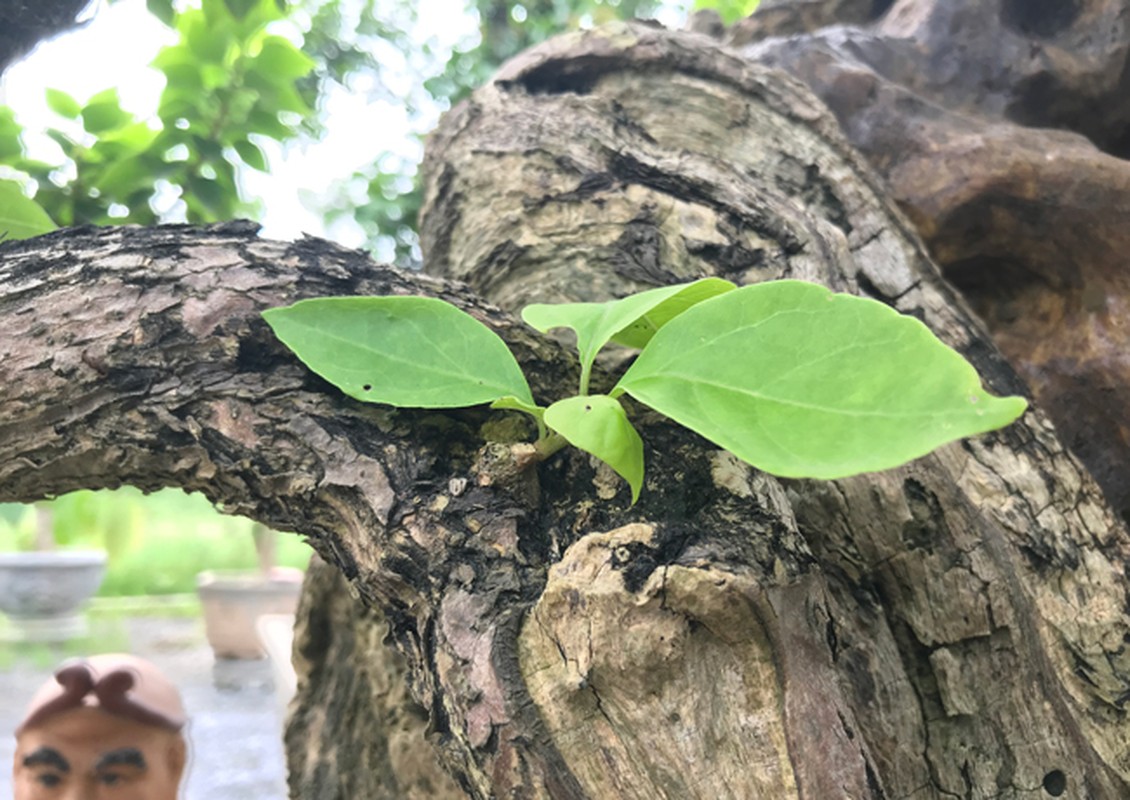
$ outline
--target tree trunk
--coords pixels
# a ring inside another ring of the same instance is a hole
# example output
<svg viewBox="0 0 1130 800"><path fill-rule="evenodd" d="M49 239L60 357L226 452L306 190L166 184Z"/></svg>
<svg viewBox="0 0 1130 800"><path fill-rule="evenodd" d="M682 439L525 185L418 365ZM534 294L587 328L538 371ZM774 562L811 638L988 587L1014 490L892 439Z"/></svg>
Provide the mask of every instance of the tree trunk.
<svg viewBox="0 0 1130 800"><path fill-rule="evenodd" d="M648 481L638 505L615 476L578 451L563 451L535 469L525 468L525 423L505 413L394 410L351 402L311 375L273 339L257 312L304 296L419 292L447 298L487 322L515 349L543 402L575 386L576 367L562 344L533 333L477 297L512 309L529 300L602 298L711 273L745 283L791 276L878 298L921 319L972 361L997 393L1025 390L960 297L942 279L917 235L825 107L795 81L701 38L632 24L559 38L521 56L446 119L429 146L422 231L429 271L464 283L400 273L314 239L288 245L259 241L249 227L71 230L0 248L0 501L31 500L81 486L184 486L275 528L301 532L345 582L316 567L308 579L295 645L301 683L287 737L293 796L324 798L443 796L457 792L426 769L435 757L468 796L530 798L1118 798L1130 795L1130 624L1125 573L1130 540L1088 474L1064 447L1039 406L1007 430L948 446L897 470L833 482L777 481L643 408L631 409L647 445Z"/></svg>

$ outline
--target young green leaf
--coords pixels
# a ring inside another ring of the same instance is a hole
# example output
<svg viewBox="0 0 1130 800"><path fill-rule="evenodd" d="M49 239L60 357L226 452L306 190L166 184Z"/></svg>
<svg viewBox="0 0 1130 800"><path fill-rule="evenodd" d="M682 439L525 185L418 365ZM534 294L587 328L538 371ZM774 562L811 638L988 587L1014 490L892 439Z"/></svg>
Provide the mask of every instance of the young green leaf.
<svg viewBox="0 0 1130 800"><path fill-rule="evenodd" d="M922 323L875 301L831 292L819 285L788 280L744 287L697 305L660 330L613 390L613 397L624 391L766 472L788 477L836 478L895 467L953 440L999 428L1014 421L1027 407L1023 397L992 397L982 390L978 373L961 356L938 340Z"/></svg>
<svg viewBox="0 0 1130 800"><path fill-rule="evenodd" d="M707 278L683 286L681 290L667 297L620 330L612 337L613 341L626 346L641 349L646 346L658 330L674 318L698 303L732 290L737 287L729 281L717 278ZM671 287L651 291L662 292Z"/></svg>
<svg viewBox="0 0 1130 800"><path fill-rule="evenodd" d="M510 397L529 406L535 406L529 387L516 361L502 340L484 324L447 302L432 298L395 296L391 297L344 297L303 300L291 306L267 310L262 314L279 338L312 370L353 398L404 407L446 408L476 405Z"/></svg>
<svg viewBox="0 0 1130 800"><path fill-rule="evenodd" d="M631 489L633 505L638 498L643 482L644 466L642 440L629 421L621 404L607 395L592 395L567 398L554 403L545 410L544 422L570 443L602 460L627 481Z"/></svg>
<svg viewBox="0 0 1130 800"><path fill-rule="evenodd" d="M20 239L40 235L56 229L56 225L39 204L24 195L20 185L14 181L0 180L0 242L4 239Z"/></svg>
<svg viewBox="0 0 1130 800"><path fill-rule="evenodd" d="M532 304L522 310L522 320L543 333L553 328L566 327L575 330L582 372L581 394L587 393L588 380L595 357L602 347L613 339L628 346L643 347L659 328L692 305L733 289L735 284L718 278L707 278L690 283L663 287L638 293L619 300L600 303Z"/></svg>
<svg viewBox="0 0 1130 800"><path fill-rule="evenodd" d="M49 108L59 115L69 119L76 119L80 116L82 109L82 105L74 98L64 91L52 88L46 88L46 101Z"/></svg>

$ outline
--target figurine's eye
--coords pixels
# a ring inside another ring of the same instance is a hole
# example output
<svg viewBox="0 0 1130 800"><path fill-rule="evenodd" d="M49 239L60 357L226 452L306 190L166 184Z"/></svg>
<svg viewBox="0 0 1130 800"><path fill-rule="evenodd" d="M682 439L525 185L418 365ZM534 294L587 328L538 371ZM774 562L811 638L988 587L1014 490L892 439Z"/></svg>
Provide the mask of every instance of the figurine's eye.
<svg viewBox="0 0 1130 800"><path fill-rule="evenodd" d="M124 781L124 776L117 773L108 772L106 773L100 773L98 776L99 783L105 786L116 786Z"/></svg>
<svg viewBox="0 0 1130 800"><path fill-rule="evenodd" d="M45 772L37 775L35 779L37 782L46 787L53 788L59 786L62 782L62 778L59 774L50 772Z"/></svg>

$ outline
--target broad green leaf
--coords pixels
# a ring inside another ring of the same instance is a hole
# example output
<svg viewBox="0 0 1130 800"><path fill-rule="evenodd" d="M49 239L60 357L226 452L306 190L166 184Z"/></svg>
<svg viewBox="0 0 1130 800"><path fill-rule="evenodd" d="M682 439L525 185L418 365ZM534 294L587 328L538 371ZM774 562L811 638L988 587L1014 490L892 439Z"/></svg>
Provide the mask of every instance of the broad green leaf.
<svg viewBox="0 0 1130 800"><path fill-rule="evenodd" d="M0 239L19 239L37 236L55 230L57 226L39 204L24 195L21 186L14 181L0 180Z"/></svg>
<svg viewBox="0 0 1130 800"><path fill-rule="evenodd" d="M697 305L660 330L621 379L612 394L627 393L765 471L785 477L835 478L891 468L923 455L945 443L1008 425L1023 413L1027 403L1020 397L996 398L984 392L974 367L935 337L924 324L875 301L831 292L818 285L789 280L744 287Z"/></svg>
<svg viewBox="0 0 1130 800"><path fill-rule="evenodd" d="M542 333L561 326L575 330L582 372L582 394L587 392L588 379L595 357L602 347L614 338L622 343L637 347L647 343L656 330L694 304L733 289L733 283L717 278L707 278L690 283L657 288L614 301L601 303L533 304L522 309L522 319Z"/></svg>
<svg viewBox="0 0 1130 800"><path fill-rule="evenodd" d="M312 370L353 398L405 407L447 408L475 405L509 397L534 406L532 395L518 364L502 340L485 325L449 303L434 298L398 297L344 297L303 300L289 307L267 310L263 315L278 337Z"/></svg>
<svg viewBox="0 0 1130 800"><path fill-rule="evenodd" d="M132 121L132 116L120 107L119 97L116 89L110 89L98 93L92 97L81 111L84 129L90 134L100 134L123 126Z"/></svg>
<svg viewBox="0 0 1130 800"><path fill-rule="evenodd" d="M46 88L46 101L49 108L58 114L69 119L77 119L81 113L82 107L78 101L66 92L57 89Z"/></svg>
<svg viewBox="0 0 1130 800"><path fill-rule="evenodd" d="M591 395L566 398L554 403L545 410L544 419L546 424L573 445L601 459L629 483L633 505L637 500L643 483L644 467L642 440L630 422L620 402L606 395Z"/></svg>
<svg viewBox="0 0 1130 800"><path fill-rule="evenodd" d="M257 71L275 80L293 80L303 77L309 73L315 65L313 60L285 38L278 36L269 36L264 39L259 53L253 63Z"/></svg>
<svg viewBox="0 0 1130 800"><path fill-rule="evenodd" d="M265 172L268 171L268 165L265 157L260 148L254 143L245 139L235 142L235 148L241 159L249 166L257 170Z"/></svg>
<svg viewBox="0 0 1130 800"><path fill-rule="evenodd" d="M627 346L640 349L644 348L658 330L674 318L696 304L736 288L733 283L720 278L707 278L685 285L683 289L666 298L619 331L612 337L615 342Z"/></svg>

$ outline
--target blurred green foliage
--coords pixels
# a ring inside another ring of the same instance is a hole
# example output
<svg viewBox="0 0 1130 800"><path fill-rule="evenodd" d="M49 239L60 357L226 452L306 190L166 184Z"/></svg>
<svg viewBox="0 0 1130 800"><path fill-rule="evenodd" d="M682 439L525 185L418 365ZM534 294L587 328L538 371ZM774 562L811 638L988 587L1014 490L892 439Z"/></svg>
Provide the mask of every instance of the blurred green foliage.
<svg viewBox="0 0 1130 800"><path fill-rule="evenodd" d="M27 197L21 184L11 180L0 180L0 241L7 238L18 239L32 237L54 230L56 226L39 204Z"/></svg>
<svg viewBox="0 0 1130 800"><path fill-rule="evenodd" d="M47 103L60 122L45 132L59 147L59 158L48 162L27 157L22 141L23 130L11 109L0 107L0 162L17 177L34 182L36 202L60 225L97 224L153 224L168 216L194 222L208 222L257 215L257 204L240 196L237 179L238 168L268 169L260 144L265 138L283 142L297 136L304 120L314 115L310 97L304 95L298 83L312 71L315 63L294 42L274 31L290 10L274 0L201 0L200 6L176 13L169 2L150 0L149 7L176 30L179 40L159 53L152 65L167 78L155 119L142 119L121 107L117 88L107 88L82 103L62 90L48 89Z"/></svg>
<svg viewBox="0 0 1130 800"><path fill-rule="evenodd" d="M29 159L22 141L24 131L11 109L0 107L0 168L32 188L35 200L58 225L153 223L182 220L200 223L260 215L259 201L241 196L238 178L240 169L269 170L261 145L269 139L283 144L322 132L317 104L332 87L342 87L402 106L414 122L417 140L436 109L448 108L484 82L507 58L564 30L655 13L660 0L531 0L525 3L467 0L465 8L479 20L477 34L449 50L424 35L417 2L402 0L198 0L184 9L173 0L147 0L148 9L178 33L178 42L162 50L152 64L167 78L156 116L145 120L122 108L117 89L111 87L82 102L59 89L47 90L47 103L60 120L45 133L59 146L57 159ZM415 227L421 199L414 158L394 153L374 153L371 164L336 180L328 192L309 201L331 225L345 217L356 221L376 252L390 253L400 266L416 266L421 261ZM723 1L716 6L750 5Z"/></svg>
<svg viewBox="0 0 1130 800"><path fill-rule="evenodd" d="M219 515L205 496L170 489L147 495L129 487L113 491L79 491L59 497L51 503L55 540L60 546L108 550L109 566L98 596L194 593L196 573L208 569L254 569L259 566L252 531L254 523L246 518ZM35 515L32 507L18 504L0 504L0 551L25 550L32 546L35 534ZM305 567L312 551L299 536L283 534L278 540L278 563L283 566Z"/></svg>
<svg viewBox="0 0 1130 800"><path fill-rule="evenodd" d="M712 9L717 11L723 22L727 25L731 25L737 21L753 14L759 5L760 0L695 0L693 9L696 11L706 9Z"/></svg>

